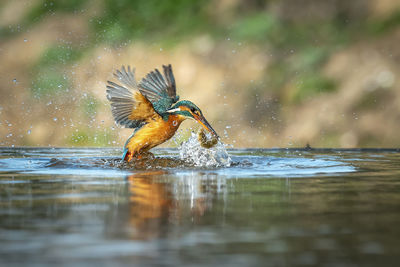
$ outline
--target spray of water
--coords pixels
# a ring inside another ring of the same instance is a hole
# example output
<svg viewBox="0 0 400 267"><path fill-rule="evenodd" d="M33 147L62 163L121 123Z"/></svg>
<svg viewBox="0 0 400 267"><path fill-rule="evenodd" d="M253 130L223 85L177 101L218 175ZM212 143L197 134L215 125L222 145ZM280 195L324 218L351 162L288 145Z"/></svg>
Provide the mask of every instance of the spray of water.
<svg viewBox="0 0 400 267"><path fill-rule="evenodd" d="M190 137L187 141L182 143L179 148L180 159L184 161L200 167L228 167L231 165L232 161L225 147L219 140L217 144L210 148L203 147L199 141L198 137L196 133L192 132Z"/></svg>

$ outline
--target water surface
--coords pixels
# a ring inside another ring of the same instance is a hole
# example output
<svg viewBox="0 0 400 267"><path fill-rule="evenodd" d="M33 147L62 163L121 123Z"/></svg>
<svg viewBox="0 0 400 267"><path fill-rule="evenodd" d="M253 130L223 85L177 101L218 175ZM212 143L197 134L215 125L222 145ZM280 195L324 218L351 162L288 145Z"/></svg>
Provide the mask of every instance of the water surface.
<svg viewBox="0 0 400 267"><path fill-rule="evenodd" d="M141 161L135 166L119 165L120 149L18 148L0 148L0 266L36 265L41 266L85 266L148 265L271 266L396 266L400 260L400 155L398 150L332 150L260 149L229 150L232 161L231 167L202 167L180 162L178 150L171 149L154 150L156 159L147 165Z"/></svg>

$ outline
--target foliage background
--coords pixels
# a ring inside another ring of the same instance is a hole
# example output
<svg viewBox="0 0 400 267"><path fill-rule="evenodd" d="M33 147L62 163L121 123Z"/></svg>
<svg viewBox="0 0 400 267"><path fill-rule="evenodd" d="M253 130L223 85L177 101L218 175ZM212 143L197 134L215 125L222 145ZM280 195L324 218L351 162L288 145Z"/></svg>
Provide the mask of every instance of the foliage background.
<svg viewBox="0 0 400 267"><path fill-rule="evenodd" d="M121 65L134 65L139 79L154 68L170 62L173 66L181 99L190 99L198 105L225 142L237 147L301 147L309 144L314 147L398 147L400 143L400 45L400 2L396 0L280 0L202 0L198 1L184 0L167 1L111 0L3 0L0 4L0 146L121 146L132 131L115 126L105 95L105 83ZM165 145L172 147L188 136L188 129L197 125L186 121L179 136Z"/></svg>

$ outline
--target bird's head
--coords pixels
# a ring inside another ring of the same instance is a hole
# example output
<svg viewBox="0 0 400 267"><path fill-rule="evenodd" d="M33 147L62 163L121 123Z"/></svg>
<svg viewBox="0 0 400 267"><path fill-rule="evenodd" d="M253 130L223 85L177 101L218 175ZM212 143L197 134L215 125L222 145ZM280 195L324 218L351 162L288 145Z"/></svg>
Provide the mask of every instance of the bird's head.
<svg viewBox="0 0 400 267"><path fill-rule="evenodd" d="M199 123L207 130L216 137L218 138L218 135L205 118L201 111L195 104L190 101L184 100L178 102L170 108L167 112L171 114L183 116L185 120L186 119L193 119L197 121Z"/></svg>

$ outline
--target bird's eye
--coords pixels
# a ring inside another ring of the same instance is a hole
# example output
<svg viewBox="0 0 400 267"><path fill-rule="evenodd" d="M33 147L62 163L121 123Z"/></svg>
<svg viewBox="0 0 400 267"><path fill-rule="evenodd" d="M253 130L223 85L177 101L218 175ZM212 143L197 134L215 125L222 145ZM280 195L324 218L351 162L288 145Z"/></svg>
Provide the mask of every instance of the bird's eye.
<svg viewBox="0 0 400 267"><path fill-rule="evenodd" d="M196 110L193 108L191 108L191 112L194 113L195 113Z"/></svg>

